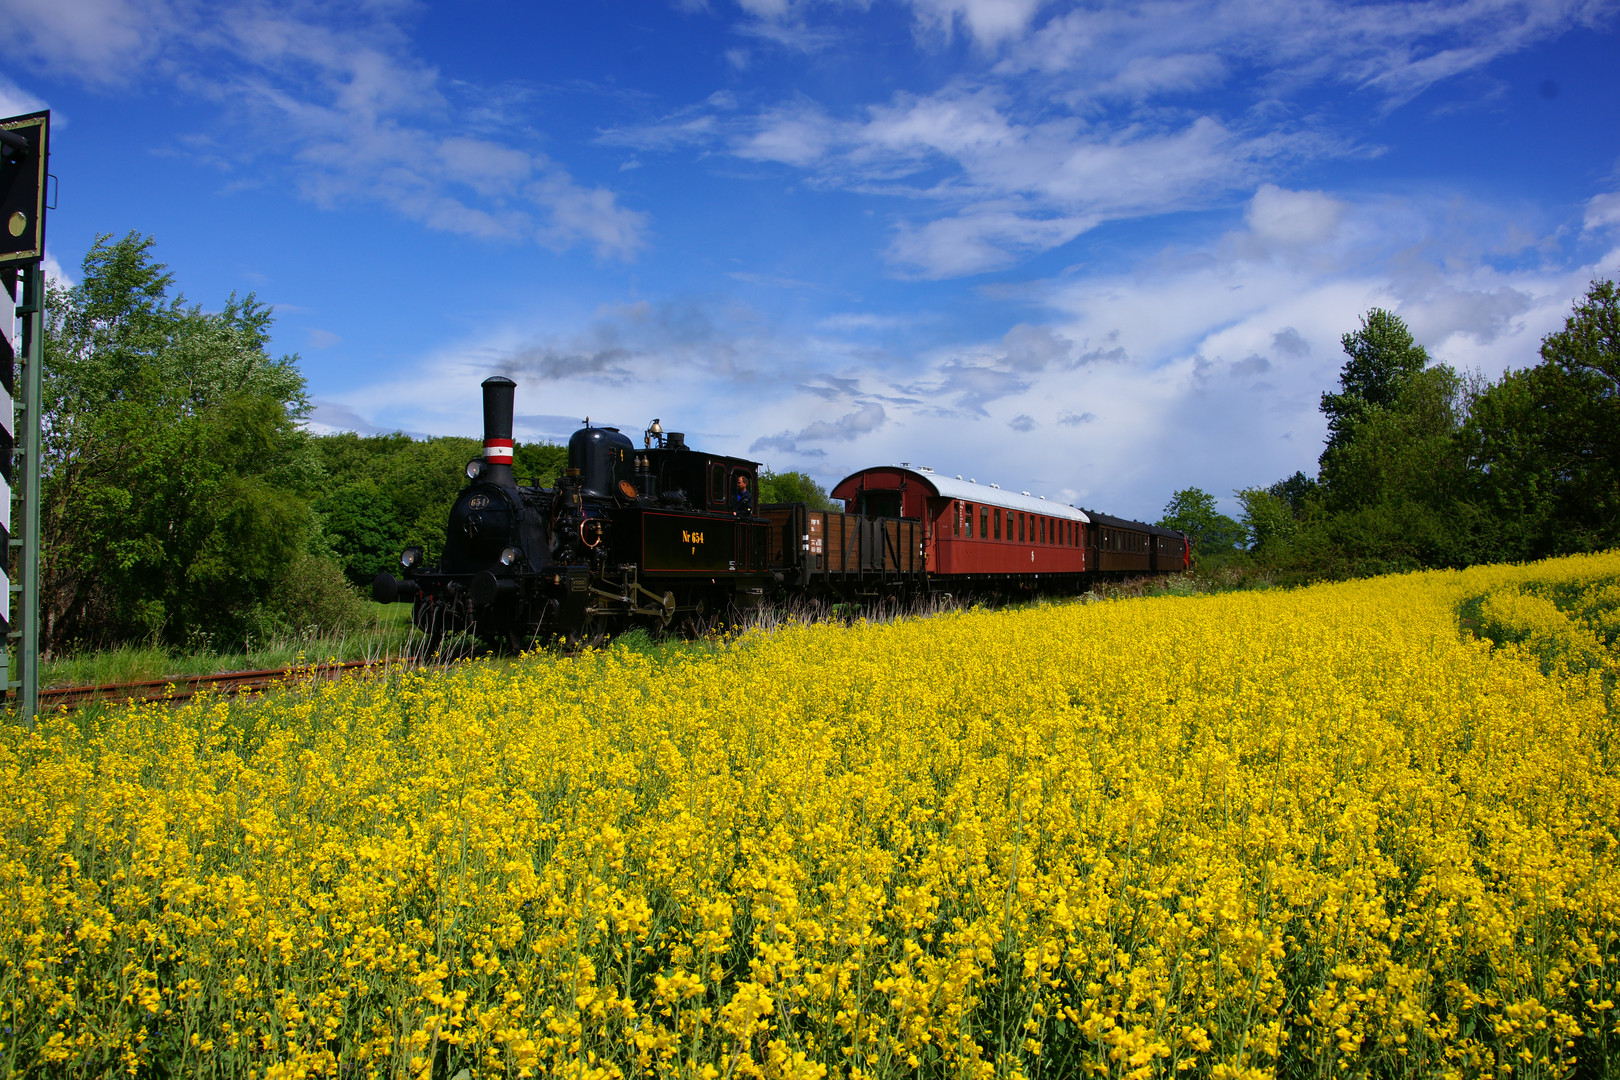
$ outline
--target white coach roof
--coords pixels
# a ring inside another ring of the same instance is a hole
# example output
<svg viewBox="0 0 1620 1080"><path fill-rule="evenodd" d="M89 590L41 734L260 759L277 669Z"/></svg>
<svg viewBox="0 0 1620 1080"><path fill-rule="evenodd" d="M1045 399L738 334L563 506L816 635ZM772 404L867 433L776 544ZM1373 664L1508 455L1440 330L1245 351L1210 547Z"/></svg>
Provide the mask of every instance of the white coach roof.
<svg viewBox="0 0 1620 1080"><path fill-rule="evenodd" d="M1084 512L1074 507L1024 493L1006 491L993 484L981 484L973 480L946 476L930 470L906 466L895 465L882 467L907 474L932 489L937 496L1087 523L1091 520ZM840 481L835 488L858 478L867 470L861 470Z"/></svg>

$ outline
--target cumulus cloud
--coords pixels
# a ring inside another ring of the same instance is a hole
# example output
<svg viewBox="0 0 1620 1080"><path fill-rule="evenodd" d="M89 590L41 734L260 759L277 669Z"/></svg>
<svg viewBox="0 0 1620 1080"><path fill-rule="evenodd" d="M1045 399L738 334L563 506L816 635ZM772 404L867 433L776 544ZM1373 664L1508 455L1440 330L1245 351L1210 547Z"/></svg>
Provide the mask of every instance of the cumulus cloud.
<svg viewBox="0 0 1620 1080"><path fill-rule="evenodd" d="M1323 243L1332 238L1338 228L1344 207L1341 202L1319 191L1289 191L1269 182L1260 185L1246 208L1245 221L1254 236L1264 243L1290 248Z"/></svg>

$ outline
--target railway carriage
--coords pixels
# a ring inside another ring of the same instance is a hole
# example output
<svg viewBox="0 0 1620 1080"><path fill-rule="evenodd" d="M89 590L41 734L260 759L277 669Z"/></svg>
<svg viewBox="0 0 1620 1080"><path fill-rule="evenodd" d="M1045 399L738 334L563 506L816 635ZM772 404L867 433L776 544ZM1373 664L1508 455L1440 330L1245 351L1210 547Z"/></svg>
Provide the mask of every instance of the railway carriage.
<svg viewBox="0 0 1620 1080"><path fill-rule="evenodd" d="M1089 516L1082 510L1022 492L1005 491L997 485L939 474L928 468L904 465L867 468L847 477L832 488L831 497L844 500L847 508L856 514L917 520L921 523L923 562L931 579L957 588L976 583L1033 584L1038 580L1057 588L1077 584L1090 568L1085 540Z"/></svg>

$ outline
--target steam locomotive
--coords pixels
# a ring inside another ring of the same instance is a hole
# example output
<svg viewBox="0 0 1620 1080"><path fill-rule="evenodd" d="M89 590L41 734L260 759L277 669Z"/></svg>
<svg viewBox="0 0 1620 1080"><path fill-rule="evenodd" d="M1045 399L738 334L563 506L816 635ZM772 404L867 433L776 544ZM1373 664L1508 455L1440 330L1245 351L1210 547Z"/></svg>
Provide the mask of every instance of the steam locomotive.
<svg viewBox="0 0 1620 1080"><path fill-rule="evenodd" d="M444 545L435 567L416 546L401 554L402 578L382 571L373 582L374 600L413 603L413 621L431 643L457 632L518 649L540 638L591 639L636 624L662 629L677 621L701 624L789 596L814 604L830 600L906 599L928 593L1079 591L1099 577L1182 570L1190 563L1190 542L1179 532L1101 515L906 465L861 470L832 489L853 513L814 510L803 504L759 505L757 462L695 450L654 419L638 447L617 428L588 425L569 439L567 466L553 488L520 485L513 471L513 381L496 375L483 381L484 453L466 465L467 482L451 510Z"/></svg>

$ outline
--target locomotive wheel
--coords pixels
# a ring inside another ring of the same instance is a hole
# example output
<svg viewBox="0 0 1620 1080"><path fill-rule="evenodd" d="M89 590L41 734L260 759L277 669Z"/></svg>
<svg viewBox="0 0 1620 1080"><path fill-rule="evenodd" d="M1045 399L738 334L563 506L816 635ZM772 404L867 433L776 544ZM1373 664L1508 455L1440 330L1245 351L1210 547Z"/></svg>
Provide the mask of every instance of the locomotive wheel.
<svg viewBox="0 0 1620 1080"><path fill-rule="evenodd" d="M691 609L679 619L679 634L684 640L699 640L712 634L719 628L720 619L703 597L698 597Z"/></svg>
<svg viewBox="0 0 1620 1080"><path fill-rule="evenodd" d="M586 614L575 628L564 633L563 640L568 647L576 649L591 648L601 648L613 630L612 622L609 616L602 614Z"/></svg>

